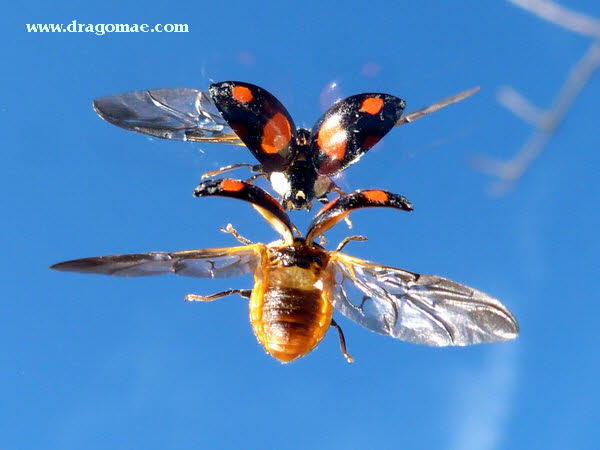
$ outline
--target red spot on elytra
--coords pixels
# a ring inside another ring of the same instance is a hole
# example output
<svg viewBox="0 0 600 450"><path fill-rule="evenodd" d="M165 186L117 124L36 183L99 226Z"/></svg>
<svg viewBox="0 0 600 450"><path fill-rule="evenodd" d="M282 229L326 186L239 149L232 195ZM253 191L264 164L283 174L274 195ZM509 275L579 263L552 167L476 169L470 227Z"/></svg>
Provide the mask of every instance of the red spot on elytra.
<svg viewBox="0 0 600 450"><path fill-rule="evenodd" d="M362 192L363 196L370 201L376 202L383 203L387 202L389 199L389 197L387 193L383 191L379 190L368 190Z"/></svg>
<svg viewBox="0 0 600 450"><path fill-rule="evenodd" d="M237 192L242 190L245 188L245 184L243 182L236 180L230 179L226 179L222 181L220 186L223 191L228 192Z"/></svg>
<svg viewBox="0 0 600 450"><path fill-rule="evenodd" d="M368 97L362 101L360 109L361 112L365 112L372 115L378 114L382 109L384 105L383 99L376 97Z"/></svg>
<svg viewBox="0 0 600 450"><path fill-rule="evenodd" d="M253 94L251 90L247 87L243 86L234 86L232 89L232 97L236 100L242 103L247 103L253 100Z"/></svg>
<svg viewBox="0 0 600 450"><path fill-rule="evenodd" d="M264 152L270 154L275 154L286 147L287 147L291 139L291 126L287 118L282 113L278 112L265 124L262 133L261 147Z"/></svg>

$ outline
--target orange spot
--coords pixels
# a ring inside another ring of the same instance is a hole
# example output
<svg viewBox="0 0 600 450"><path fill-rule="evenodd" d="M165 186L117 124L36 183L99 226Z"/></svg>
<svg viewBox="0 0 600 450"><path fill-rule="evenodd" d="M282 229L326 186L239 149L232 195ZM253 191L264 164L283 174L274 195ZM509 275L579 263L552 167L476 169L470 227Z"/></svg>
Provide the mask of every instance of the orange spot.
<svg viewBox="0 0 600 450"><path fill-rule="evenodd" d="M389 197L387 193L383 191L379 190L368 190L362 192L363 196L367 199L374 202L379 202L383 203L388 201Z"/></svg>
<svg viewBox="0 0 600 450"><path fill-rule="evenodd" d="M368 97L362 101L360 109L361 112L365 112L369 114L374 115L379 113L383 107L384 103L383 99L375 97Z"/></svg>
<svg viewBox="0 0 600 450"><path fill-rule="evenodd" d="M220 186L223 191L230 192L236 192L240 191L244 189L245 185L243 182L236 180L228 179L226 179L222 181Z"/></svg>
<svg viewBox="0 0 600 450"><path fill-rule="evenodd" d="M277 153L288 145L291 139L291 127L289 122L285 116L282 113L278 112L267 122L263 129L263 134L261 142L261 147L264 152L270 154L275 154Z"/></svg>
<svg viewBox="0 0 600 450"><path fill-rule="evenodd" d="M340 125L340 117L337 115L333 115L323 123L319 130L317 138L317 144L321 151L334 160L342 160L346 152L347 136L346 130Z"/></svg>
<svg viewBox="0 0 600 450"><path fill-rule="evenodd" d="M252 101L253 97L252 91L248 88L244 86L234 86L232 89L232 95L234 99L242 103L247 103L251 101Z"/></svg>

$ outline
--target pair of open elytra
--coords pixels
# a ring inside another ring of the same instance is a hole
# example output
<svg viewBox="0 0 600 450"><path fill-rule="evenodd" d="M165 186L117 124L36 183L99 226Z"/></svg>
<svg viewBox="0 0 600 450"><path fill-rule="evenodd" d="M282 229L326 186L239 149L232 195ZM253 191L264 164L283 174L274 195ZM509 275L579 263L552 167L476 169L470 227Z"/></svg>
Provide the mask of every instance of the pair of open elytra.
<svg viewBox="0 0 600 450"><path fill-rule="evenodd" d="M354 210L369 207L387 207L412 212L411 203L402 196L381 190L366 190L344 193L331 178L354 163L394 127L409 122L471 95L476 89L469 90L407 115L403 115L405 101L393 96L379 93L359 94L337 102L317 122L312 130L297 128L284 106L270 92L249 83L228 81L212 84L207 92L184 88L139 91L100 98L94 102L95 111L107 121L126 129L168 139L245 145L260 164L235 164L206 174L193 193L196 197L219 196L239 199L250 203L282 238L269 244L253 243L239 235L230 225L224 230L233 234L242 245L236 247L94 257L62 262L51 267L58 270L121 276L147 276L168 273L196 277L228 277L249 273L254 275L253 289L233 289L206 296L187 295L187 301L211 301L230 294L238 294L249 299L250 321L257 339L266 351L281 362L289 362L305 355L317 346L331 326L337 328L342 354L351 362L342 330L333 318L334 309L370 330L409 342L434 346L465 345L514 339L518 333L518 324L506 307L487 294L441 277L419 274L362 260L340 252L350 240L366 240L361 236L348 236L331 252L314 241ZM315 199L326 204L315 215L305 236L301 238L285 209L309 209ZM247 181L211 178L224 172L246 166L254 173ZM280 202L251 182L265 176L280 197ZM328 202L327 195L333 191L340 195Z"/></svg>

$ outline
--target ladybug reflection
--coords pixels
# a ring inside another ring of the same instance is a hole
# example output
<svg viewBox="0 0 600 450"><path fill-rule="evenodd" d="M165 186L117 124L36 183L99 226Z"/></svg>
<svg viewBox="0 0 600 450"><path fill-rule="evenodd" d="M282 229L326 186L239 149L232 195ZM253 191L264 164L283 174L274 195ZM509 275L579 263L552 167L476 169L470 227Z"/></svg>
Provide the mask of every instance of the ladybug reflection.
<svg viewBox="0 0 600 450"><path fill-rule="evenodd" d="M167 139L237 144L247 146L260 164L234 164L204 174L203 178L215 176L240 167L248 167L255 174L245 181L251 182L261 177L268 178L274 190L279 194L285 209L309 209L315 199L325 203L329 192L344 193L333 181L333 177L357 161L395 126L411 122L425 115L472 95L478 88L468 90L407 115L403 115L405 101L397 97L381 93L363 93L340 100L324 113L311 130L296 127L286 108L267 90L249 83L237 81L227 81L211 84L207 92L185 88L146 90L102 97L94 101L94 109L105 120L123 128Z"/></svg>

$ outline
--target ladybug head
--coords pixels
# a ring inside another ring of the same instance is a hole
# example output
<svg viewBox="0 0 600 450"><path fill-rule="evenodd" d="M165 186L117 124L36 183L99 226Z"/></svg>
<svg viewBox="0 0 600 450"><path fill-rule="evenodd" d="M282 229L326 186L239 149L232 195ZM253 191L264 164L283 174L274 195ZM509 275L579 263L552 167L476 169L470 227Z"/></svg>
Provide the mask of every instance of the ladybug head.
<svg viewBox="0 0 600 450"><path fill-rule="evenodd" d="M270 181L274 190L281 196L284 208L288 210L294 210L303 209L310 210L314 196L314 179L316 175L313 168L304 161L296 161L285 172L273 172L270 176Z"/></svg>
<svg viewBox="0 0 600 450"><path fill-rule="evenodd" d="M302 190L295 190L293 189L283 196L283 206L288 210L296 210L303 209L310 210L312 205L312 198L308 198L306 193Z"/></svg>

